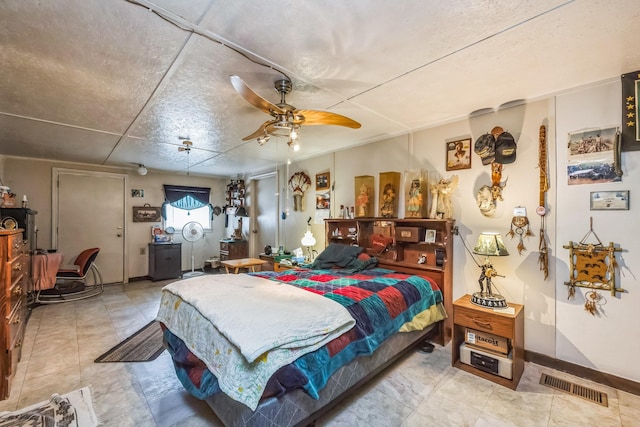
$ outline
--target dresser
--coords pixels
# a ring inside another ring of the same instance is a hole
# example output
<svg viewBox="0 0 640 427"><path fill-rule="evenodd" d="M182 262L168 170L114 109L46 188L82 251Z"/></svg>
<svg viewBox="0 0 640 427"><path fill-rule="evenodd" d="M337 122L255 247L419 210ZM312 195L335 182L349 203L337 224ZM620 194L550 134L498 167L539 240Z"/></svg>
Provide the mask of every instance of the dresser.
<svg viewBox="0 0 640 427"><path fill-rule="evenodd" d="M20 359L27 316L26 293L28 278L29 260L25 253L27 241L23 241L22 229L15 230L0 230L0 281L2 288L0 299L0 308L3 320L2 327L2 350L0 354L0 399L8 399L11 386L11 382L15 374L17 364Z"/></svg>
<svg viewBox="0 0 640 427"><path fill-rule="evenodd" d="M220 261L233 260L233 259L248 258L248 242L244 240L222 239L224 240L220 240Z"/></svg>
<svg viewBox="0 0 640 427"><path fill-rule="evenodd" d="M181 277L182 273L181 266L181 243L149 243L149 277L154 281Z"/></svg>

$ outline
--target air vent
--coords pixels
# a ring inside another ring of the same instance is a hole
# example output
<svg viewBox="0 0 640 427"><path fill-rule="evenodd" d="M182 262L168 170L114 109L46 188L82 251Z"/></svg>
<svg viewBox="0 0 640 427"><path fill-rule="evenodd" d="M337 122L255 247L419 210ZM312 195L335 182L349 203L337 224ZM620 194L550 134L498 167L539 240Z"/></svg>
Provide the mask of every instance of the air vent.
<svg viewBox="0 0 640 427"><path fill-rule="evenodd" d="M574 395L589 401L603 406L608 407L608 401L607 394L590 388L549 375L542 373L540 380L540 384L553 388L560 391Z"/></svg>

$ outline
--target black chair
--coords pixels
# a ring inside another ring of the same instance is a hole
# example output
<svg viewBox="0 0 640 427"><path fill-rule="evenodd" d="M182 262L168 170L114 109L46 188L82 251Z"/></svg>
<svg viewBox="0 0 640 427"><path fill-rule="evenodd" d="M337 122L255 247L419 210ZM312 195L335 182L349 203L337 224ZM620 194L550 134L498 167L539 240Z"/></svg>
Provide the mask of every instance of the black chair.
<svg viewBox="0 0 640 427"><path fill-rule="evenodd" d="M98 295L102 293L104 288L101 274L95 262L101 248L91 248L83 251L78 255L71 266L61 266L56 273L56 283L53 289L39 291L34 302L43 304L50 303L65 302L78 300ZM92 282L87 281L90 272L91 272Z"/></svg>

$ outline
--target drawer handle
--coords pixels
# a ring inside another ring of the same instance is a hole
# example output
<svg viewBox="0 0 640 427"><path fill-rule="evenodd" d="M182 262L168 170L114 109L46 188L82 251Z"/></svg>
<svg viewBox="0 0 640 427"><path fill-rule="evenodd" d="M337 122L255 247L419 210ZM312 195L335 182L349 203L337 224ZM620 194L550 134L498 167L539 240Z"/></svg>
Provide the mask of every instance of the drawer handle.
<svg viewBox="0 0 640 427"><path fill-rule="evenodd" d="M19 324L21 322L21 318L19 316L17 317L10 323L15 324Z"/></svg>
<svg viewBox="0 0 640 427"><path fill-rule="evenodd" d="M18 262L13 265L13 270L18 271L22 270L22 264Z"/></svg>
<svg viewBox="0 0 640 427"><path fill-rule="evenodd" d="M15 344L14 348L20 348L22 345L22 339L18 339Z"/></svg>
<svg viewBox="0 0 640 427"><path fill-rule="evenodd" d="M16 297L18 297L22 295L22 288L21 286L17 286L13 291L13 295Z"/></svg>
<svg viewBox="0 0 640 427"><path fill-rule="evenodd" d="M14 248L15 249L20 249L22 245L22 243L20 242L16 242L16 244L15 242L13 246Z"/></svg>
<svg viewBox="0 0 640 427"><path fill-rule="evenodd" d="M488 329L492 329L492 326L490 322L489 322L474 318L475 319L472 319L474 323L481 327Z"/></svg>

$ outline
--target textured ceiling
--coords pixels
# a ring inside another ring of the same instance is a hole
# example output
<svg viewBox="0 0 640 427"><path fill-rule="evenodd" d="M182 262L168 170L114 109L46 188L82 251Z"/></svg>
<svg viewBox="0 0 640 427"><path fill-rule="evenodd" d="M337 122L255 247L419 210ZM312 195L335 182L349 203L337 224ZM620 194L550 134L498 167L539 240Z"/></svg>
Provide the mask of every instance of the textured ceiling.
<svg viewBox="0 0 640 427"><path fill-rule="evenodd" d="M636 0L596 1L523 0L391 1L385 0L354 1L140 0L7 0L0 3L0 154L131 168L142 162L151 170L211 175L230 176L265 171L288 158L305 158L467 117L475 110L497 107L509 101L538 99L570 88L615 77L640 68L640 53L634 41L640 39L640 2ZM280 100L272 85L284 73L293 80L294 89L286 101L300 109L317 109L342 114L362 123L361 129L326 126L302 126L300 152L292 153L283 139L273 138L264 146L241 140L271 117L247 103L232 87L228 76L239 75L251 88L274 104ZM177 151L183 137L194 141L190 155Z"/></svg>

